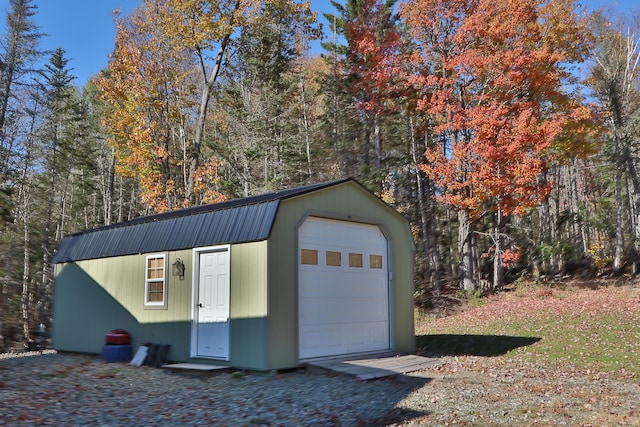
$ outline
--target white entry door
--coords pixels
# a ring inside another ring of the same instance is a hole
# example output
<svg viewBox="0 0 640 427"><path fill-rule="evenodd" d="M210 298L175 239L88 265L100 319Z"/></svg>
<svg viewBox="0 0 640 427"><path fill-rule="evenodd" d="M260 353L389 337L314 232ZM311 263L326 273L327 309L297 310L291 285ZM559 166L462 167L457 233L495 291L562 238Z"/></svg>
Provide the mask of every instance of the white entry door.
<svg viewBox="0 0 640 427"><path fill-rule="evenodd" d="M387 240L377 225L310 217L299 228L298 268L299 272L299 356L300 360L388 350L390 346L389 299L389 285L387 251Z"/></svg>
<svg viewBox="0 0 640 427"><path fill-rule="evenodd" d="M195 252L198 256L198 281L196 286L193 336L196 344L192 345L192 356L214 358L229 360L229 324L230 302L230 261L228 248L207 252Z"/></svg>

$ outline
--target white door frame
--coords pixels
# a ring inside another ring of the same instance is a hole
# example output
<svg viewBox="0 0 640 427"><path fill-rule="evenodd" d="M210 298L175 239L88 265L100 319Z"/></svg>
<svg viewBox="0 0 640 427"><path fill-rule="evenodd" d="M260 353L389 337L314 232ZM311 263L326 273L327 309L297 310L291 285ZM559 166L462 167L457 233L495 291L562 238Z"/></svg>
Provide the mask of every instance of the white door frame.
<svg viewBox="0 0 640 427"><path fill-rule="evenodd" d="M231 255L230 245L219 245L213 246L194 248L192 252L192 283L191 330L190 357L195 358L209 358L229 361L229 356L230 334L228 334L229 338L227 345L227 352L225 357L210 357L198 355L198 312L199 296L200 254L211 252L228 252L229 260L227 274L229 281L229 288L231 285L230 269ZM230 324L230 318L228 324ZM230 300L230 291L229 298Z"/></svg>

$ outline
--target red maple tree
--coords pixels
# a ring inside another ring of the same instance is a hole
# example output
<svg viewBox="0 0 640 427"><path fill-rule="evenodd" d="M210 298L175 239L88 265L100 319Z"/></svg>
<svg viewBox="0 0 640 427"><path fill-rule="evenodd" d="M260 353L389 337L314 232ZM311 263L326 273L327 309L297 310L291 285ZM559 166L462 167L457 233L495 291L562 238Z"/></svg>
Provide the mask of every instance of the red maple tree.
<svg viewBox="0 0 640 427"><path fill-rule="evenodd" d="M421 89L417 105L418 111L431 117L440 144L426 150L426 160L420 167L439 187L441 199L459 209L461 263L463 288L474 291L477 283L474 255L474 222L490 207L495 213L494 243L496 247L494 283L500 280L501 230L504 215L524 212L548 195L550 182L543 178L550 165L571 153L576 154L586 149L584 134L578 131L591 115L590 109L567 90L572 74L567 65L582 61L589 45L584 22L577 14L574 0L416 0L401 4L400 13L407 23L415 49L411 58L411 84Z"/></svg>

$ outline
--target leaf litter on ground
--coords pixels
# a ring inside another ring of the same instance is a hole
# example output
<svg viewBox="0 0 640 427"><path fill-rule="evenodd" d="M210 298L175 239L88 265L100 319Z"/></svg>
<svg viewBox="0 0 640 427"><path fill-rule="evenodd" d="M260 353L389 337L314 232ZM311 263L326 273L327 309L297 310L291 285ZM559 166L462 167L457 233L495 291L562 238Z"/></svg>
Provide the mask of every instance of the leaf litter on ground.
<svg viewBox="0 0 640 427"><path fill-rule="evenodd" d="M387 380L363 383L347 377L298 372L269 377L247 374L238 379L229 374L197 379L123 365L102 363L96 358L54 354L16 359L0 356L0 425L130 425L141 417L156 425L240 425L445 426L449 425L484 426L627 426L640 425L638 360L640 336L640 288L606 286L595 290L528 287L483 299L483 303L440 319L424 314L416 316L417 343L437 343L443 356L440 366ZM462 350L482 350L475 353L450 348L456 340L463 343ZM120 403L124 391L129 404L124 408ZM485 348L469 347L469 338ZM434 349L420 348L425 354ZM440 341L428 340L436 335Z"/></svg>
<svg viewBox="0 0 640 427"><path fill-rule="evenodd" d="M516 348L506 352L510 356L548 362L570 362L579 367L590 367L595 370L628 372L640 374L640 321L640 289L629 286L610 286L593 289L554 289L550 292L543 292L534 286L488 297L485 303L447 317L433 318L422 316L417 319L416 328L418 337L436 334L458 336L472 335L522 337L539 339L530 345Z"/></svg>

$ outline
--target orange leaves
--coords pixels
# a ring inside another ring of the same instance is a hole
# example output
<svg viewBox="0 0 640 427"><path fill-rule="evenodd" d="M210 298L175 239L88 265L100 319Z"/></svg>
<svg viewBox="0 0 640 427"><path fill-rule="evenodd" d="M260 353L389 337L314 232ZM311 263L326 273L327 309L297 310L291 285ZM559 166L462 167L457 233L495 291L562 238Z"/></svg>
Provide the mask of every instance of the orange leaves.
<svg viewBox="0 0 640 427"><path fill-rule="evenodd" d="M442 189L442 199L472 213L480 211L490 199L506 214L522 211L534 205L547 194L548 188L541 178L550 163L561 158L563 150L580 150L580 144L558 144L566 131L591 116L590 111L566 93L563 85L568 77L565 61L580 58L585 46L582 36L585 24L576 17L574 1L507 0L443 1L422 0L407 2L400 6L401 16L406 20L417 52L410 56L414 82L422 83L422 91L417 103L418 109L431 117L441 144L427 150L423 171ZM554 34L559 31L570 31L571 35ZM564 22L560 23L554 16L563 16ZM580 138L584 133L573 136Z"/></svg>
<svg viewBox="0 0 640 427"><path fill-rule="evenodd" d="M511 249L506 249L501 255L501 259L504 267L508 267L508 266L517 264L519 261L521 257L520 253L512 251Z"/></svg>
<svg viewBox="0 0 640 427"><path fill-rule="evenodd" d="M399 55L402 43L400 33L397 28L391 9L380 0L364 0L358 12L359 16L352 21L345 24L345 36L349 44L349 53L346 60L342 65L344 74L348 76L349 87L346 89L354 96L358 109L366 111L373 111L375 115L380 113L386 108L392 108L389 100L399 89L398 80L402 61Z"/></svg>
<svg viewBox="0 0 640 427"><path fill-rule="evenodd" d="M226 200L226 196L214 189L218 186L220 179L218 172L222 164L213 156L196 170L195 183L195 192L202 195L202 203L216 203Z"/></svg>
<svg viewBox="0 0 640 427"><path fill-rule="evenodd" d="M118 164L118 172L136 178L142 189L142 199L156 212L188 206L195 200L188 185L197 173L201 184L197 193L207 201L218 200L222 196L202 186L217 184L217 168L208 163L193 172L186 165L195 157L200 157L199 146L196 142L197 119L202 87L206 78L206 64L197 60L196 51L204 61L205 49L213 47L219 40L214 37L219 32L231 34L235 13L243 14L256 2L247 0L225 2L161 0L145 0L130 16L116 19L116 46L106 70L94 80L105 106L103 121L110 135L109 142L113 146Z"/></svg>

